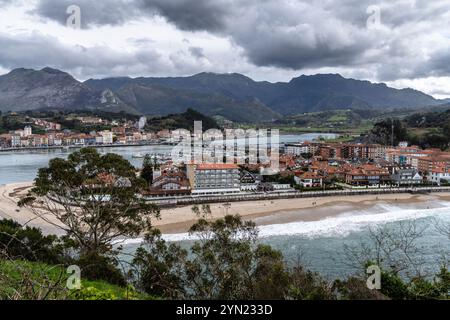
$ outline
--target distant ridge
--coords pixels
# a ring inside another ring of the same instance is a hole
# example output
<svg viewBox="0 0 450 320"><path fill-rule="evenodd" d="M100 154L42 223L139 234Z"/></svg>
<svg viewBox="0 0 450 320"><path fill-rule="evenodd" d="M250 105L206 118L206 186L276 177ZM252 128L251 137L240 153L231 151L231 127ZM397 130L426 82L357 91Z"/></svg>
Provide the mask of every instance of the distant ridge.
<svg viewBox="0 0 450 320"><path fill-rule="evenodd" d="M0 111L20 111L42 109L61 109L65 110L88 109L99 109L111 112L124 112L154 116L164 116L170 114L184 112L190 108L208 116L216 116L236 122L270 122L287 115L292 115L308 112L336 109L371 109L420 108L439 105L445 103L414 89L393 89L384 84L377 84L366 81L345 78L337 74L321 74L309 76L304 75L293 79L289 82L272 83L264 81L255 81L248 77L237 73L228 74L202 73L187 77L167 77L163 78L145 77L134 78L126 77L109 78L97 80L91 79L80 83L68 73L47 67L40 70L18 68L0 77Z"/></svg>
<svg viewBox="0 0 450 320"><path fill-rule="evenodd" d="M258 101L274 111L283 115L288 115L314 111L320 111L332 109L365 108L375 108L379 109L392 108L419 108L441 104L443 102L414 89L393 89L384 84L377 84L365 81L344 78L337 74L321 74L310 76L301 76L286 83L257 82L246 76L234 73L228 74L200 73L196 75L187 77L147 78L113 78L98 80L89 79L85 83L94 88L118 90L124 85L136 84L143 87L160 86L176 90L186 90L203 94L224 96L237 101Z"/></svg>

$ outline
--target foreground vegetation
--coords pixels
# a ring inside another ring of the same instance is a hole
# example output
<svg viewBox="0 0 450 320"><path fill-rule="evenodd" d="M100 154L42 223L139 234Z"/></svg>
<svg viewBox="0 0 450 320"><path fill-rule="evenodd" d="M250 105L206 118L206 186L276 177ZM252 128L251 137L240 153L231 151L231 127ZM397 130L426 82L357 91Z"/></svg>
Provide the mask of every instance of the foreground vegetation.
<svg viewBox="0 0 450 320"><path fill-rule="evenodd" d="M412 254L417 248L414 242L418 234L408 225L397 235L381 228L372 233L372 251L348 249L350 253L347 258L355 263L366 261L361 267L361 272L347 279L340 279L330 282L317 273L307 270L300 264L288 265L279 251L259 243L257 230L252 222L245 222L238 216L229 216L216 221L208 221L209 207L192 209L201 215L199 220L190 230L199 239L188 249L184 249L177 244L164 242L159 231L155 230L146 235L144 242L137 251L127 271L122 272L127 284L122 286L112 284L105 280L87 280L82 272L80 289L67 289L68 276L65 264L51 266L42 262L32 262L20 260L8 260L4 251L0 263L0 299L56 299L87 300L142 299L197 299L201 300L218 299L232 300L273 299L327 300L380 299L450 299L450 273L444 266L439 273L431 277L412 272L419 265L419 261L411 261ZM368 265L382 265L381 290L370 290L367 286L367 276L364 271Z"/></svg>
<svg viewBox="0 0 450 320"><path fill-rule="evenodd" d="M70 279L66 269L63 265L52 266L42 263L17 260L10 261L0 260L0 299L21 300L28 300L32 299L39 300L49 299L70 300L148 300L153 298L146 294L137 292L132 286L123 287L99 280L94 281L81 278L80 288L76 289L67 289L67 283Z"/></svg>

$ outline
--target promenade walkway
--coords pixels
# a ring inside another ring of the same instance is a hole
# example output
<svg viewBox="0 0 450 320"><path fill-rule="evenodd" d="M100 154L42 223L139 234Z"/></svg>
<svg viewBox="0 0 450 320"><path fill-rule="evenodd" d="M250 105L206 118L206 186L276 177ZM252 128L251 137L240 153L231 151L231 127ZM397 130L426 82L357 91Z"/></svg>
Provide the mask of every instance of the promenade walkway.
<svg viewBox="0 0 450 320"><path fill-rule="evenodd" d="M304 198L327 197L335 196L344 197L359 195L396 194L409 193L426 194L440 192L450 192L450 187L407 187L403 188L386 188L372 189L342 190L324 191L302 192L297 191L281 192L259 193L225 195L203 196L166 197L156 198L148 198L147 200L162 207L166 207L185 206L199 204L206 204L232 202L249 201L271 200Z"/></svg>

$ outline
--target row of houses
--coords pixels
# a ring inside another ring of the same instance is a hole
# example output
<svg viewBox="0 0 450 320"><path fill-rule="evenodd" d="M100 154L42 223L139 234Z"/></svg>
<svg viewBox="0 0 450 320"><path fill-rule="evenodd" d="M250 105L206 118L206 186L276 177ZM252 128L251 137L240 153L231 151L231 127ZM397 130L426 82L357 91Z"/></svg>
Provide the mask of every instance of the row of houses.
<svg viewBox="0 0 450 320"><path fill-rule="evenodd" d="M247 171L234 164L191 164L175 166L172 164L166 164L154 171L154 175L149 194L153 196L174 196L191 195L195 196L236 194L248 192L275 191L292 191L291 184L267 183L263 182L262 175Z"/></svg>
<svg viewBox="0 0 450 320"><path fill-rule="evenodd" d="M409 166L423 173L427 173L437 166L443 166L450 167L450 153L432 148L424 150L417 146L408 146L406 142L402 142L399 146L394 148L380 145L372 144L333 143L329 144L325 143L317 143L305 142L297 144L287 144L285 147L285 153L289 155L300 156L307 154L319 157L323 160L381 160L385 160L392 164L396 164L400 166Z"/></svg>
<svg viewBox="0 0 450 320"><path fill-rule="evenodd" d="M158 139L167 139L170 135L170 131L166 130L157 133L151 132L145 132L135 129L127 129L124 127L113 127L112 130L107 130L96 132L92 132L88 134L82 133L77 133L69 131L50 131L44 134L33 134L31 126L27 126L23 129L14 131L7 134L0 135L0 148L18 148L37 147L60 146L82 146L101 145L124 144L131 144L146 143Z"/></svg>
<svg viewBox="0 0 450 320"><path fill-rule="evenodd" d="M325 182L336 182L340 181L350 186L358 187L363 186L370 186L395 185L399 186L416 185L424 183L424 178L417 170L410 168L395 168L390 172L388 168L383 168L373 164L365 164L353 166L351 165L331 165L326 161L321 161L325 165L318 166L316 161L310 168L311 171L296 173L296 182L303 187L307 188L314 187L322 187Z"/></svg>
<svg viewBox="0 0 450 320"><path fill-rule="evenodd" d="M302 156L306 154L314 156L320 156L323 160L334 159L371 159L384 158L386 151L388 147L382 145L372 144L337 143L324 143L302 142L304 143L290 144L285 145L285 150L286 154L291 154L297 156Z"/></svg>
<svg viewBox="0 0 450 320"><path fill-rule="evenodd" d="M303 143L286 145L285 148L286 155L290 155L294 157L303 157L307 155L312 158L324 161L339 161L340 171L345 172L345 176L341 175L342 180L351 185L363 185L382 184L388 181L399 184L406 183L406 181L416 183L421 177L430 183L440 184L442 180L448 180L450 173L450 153L437 149L422 149L416 146L409 146L405 141L396 148L377 145L334 143L315 143L305 142ZM377 164L375 167L371 166L357 165L365 162L372 162ZM336 170L332 168L327 169L332 172ZM314 172L314 166L310 171ZM356 162L356 166L351 165ZM415 179L410 178L412 175Z"/></svg>
<svg viewBox="0 0 450 320"><path fill-rule="evenodd" d="M37 147L60 146L86 146L98 144L113 144L114 140L112 132L108 131L103 131L94 134L72 133L56 133L22 135L17 133L0 135L0 147L7 148L18 148Z"/></svg>
<svg viewBox="0 0 450 320"><path fill-rule="evenodd" d="M224 194L237 194L245 192L267 192L274 191L279 192L292 190L292 186L288 184L272 183L264 182L261 175L244 170L236 165L232 164L191 164L181 167L170 165L165 166L154 172L154 179L149 192L152 196L183 195L192 195L196 196ZM424 177L413 168L394 168L392 172L375 164L365 164L356 166L350 165L343 165L326 161L313 161L307 171L296 170L292 171L294 182L303 188L322 188L326 184L331 184L337 181L342 181L351 186L380 186L390 184L401 186L410 186L424 183ZM285 175L290 170L284 170Z"/></svg>

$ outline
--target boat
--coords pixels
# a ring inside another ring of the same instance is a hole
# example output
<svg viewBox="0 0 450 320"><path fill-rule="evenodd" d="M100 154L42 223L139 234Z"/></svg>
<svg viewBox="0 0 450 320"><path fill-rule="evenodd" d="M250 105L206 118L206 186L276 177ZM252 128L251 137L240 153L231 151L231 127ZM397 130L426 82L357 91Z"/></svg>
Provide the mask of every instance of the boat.
<svg viewBox="0 0 450 320"><path fill-rule="evenodd" d="M141 159L139 158L143 158L146 156L140 153L136 153L138 154L134 154L133 153L132 158Z"/></svg>

